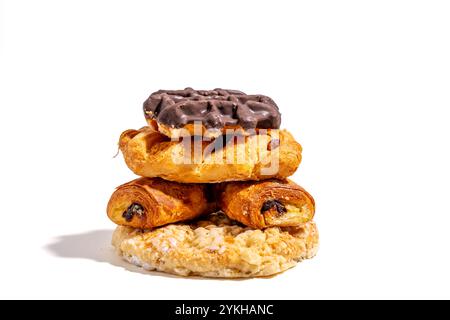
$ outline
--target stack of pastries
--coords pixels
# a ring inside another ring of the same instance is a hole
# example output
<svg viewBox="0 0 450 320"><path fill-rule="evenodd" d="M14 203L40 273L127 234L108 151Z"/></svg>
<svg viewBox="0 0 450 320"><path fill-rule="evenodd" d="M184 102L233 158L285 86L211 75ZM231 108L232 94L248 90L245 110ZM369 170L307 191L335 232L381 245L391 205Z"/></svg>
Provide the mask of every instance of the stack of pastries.
<svg viewBox="0 0 450 320"><path fill-rule="evenodd" d="M112 195L107 206L108 217L118 226L113 235L112 244L124 259L147 270L155 270L184 276L193 275L208 277L235 278L269 276L286 270L302 260L312 258L318 250L318 232L313 219L315 208L313 197L301 187L287 178L296 171L301 161L302 147L287 130L280 130L281 116L278 107L271 98L261 95L248 95L236 90L195 90L189 88L182 90L161 90L154 93L143 103L147 126L137 130L127 130L120 135L119 146L127 165L139 178L118 187Z"/></svg>

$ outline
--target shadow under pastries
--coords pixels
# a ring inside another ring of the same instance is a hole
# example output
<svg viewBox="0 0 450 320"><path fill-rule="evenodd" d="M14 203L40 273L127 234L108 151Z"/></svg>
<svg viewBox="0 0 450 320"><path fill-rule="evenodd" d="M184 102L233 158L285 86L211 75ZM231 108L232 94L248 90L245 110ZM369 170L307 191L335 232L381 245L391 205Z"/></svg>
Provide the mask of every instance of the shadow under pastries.
<svg viewBox="0 0 450 320"><path fill-rule="evenodd" d="M111 241L113 230L95 230L83 233L59 236L53 239L52 242L45 246L45 249L55 256L57 257L64 258L85 259L108 264L125 269L131 272L164 277L179 278L175 276L158 272L146 271L141 268L128 263L118 256L111 245Z"/></svg>
<svg viewBox="0 0 450 320"><path fill-rule="evenodd" d="M50 243L45 246L46 250L56 257L68 259L85 259L97 262L109 264L126 270L130 272L162 277L169 278L205 280L228 281L246 281L252 278L207 278L196 276L183 277L155 271L148 271L127 262L122 259L115 251L111 244L113 230L108 230L95 230L78 234L62 235L55 238ZM273 276L262 277L259 279L271 279Z"/></svg>

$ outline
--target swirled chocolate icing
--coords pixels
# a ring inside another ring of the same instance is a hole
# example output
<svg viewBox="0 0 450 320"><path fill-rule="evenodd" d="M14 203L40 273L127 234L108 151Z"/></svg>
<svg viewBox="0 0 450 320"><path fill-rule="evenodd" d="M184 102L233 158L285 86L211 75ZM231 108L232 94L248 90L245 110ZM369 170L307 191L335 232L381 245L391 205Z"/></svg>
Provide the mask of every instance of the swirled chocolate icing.
<svg viewBox="0 0 450 320"><path fill-rule="evenodd" d="M281 117L278 107L272 99L263 95L248 95L240 91L219 89L209 90L195 90L191 88L187 88L183 90L160 90L151 94L149 98L144 102L144 112L147 119L153 119L160 123L168 126L172 128L181 128L185 125L200 121L207 128L220 129L228 126L233 127L239 126L245 129L276 129L280 127Z"/></svg>

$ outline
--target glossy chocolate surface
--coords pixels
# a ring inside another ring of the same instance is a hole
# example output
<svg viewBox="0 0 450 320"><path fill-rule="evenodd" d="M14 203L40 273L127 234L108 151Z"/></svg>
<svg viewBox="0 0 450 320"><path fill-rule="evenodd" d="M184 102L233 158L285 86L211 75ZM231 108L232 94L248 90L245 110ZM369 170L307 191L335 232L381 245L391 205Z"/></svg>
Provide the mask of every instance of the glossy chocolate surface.
<svg viewBox="0 0 450 320"><path fill-rule="evenodd" d="M281 121L281 115L277 106L271 98L261 95L248 95L240 91L219 89L209 90L195 90L191 88L187 88L183 90L160 90L152 94L144 103L144 112L147 119L153 119L160 123L168 126L172 128L181 128L187 124L192 124L195 122L199 122L207 128L220 129L226 127L241 127L245 129L278 129Z"/></svg>

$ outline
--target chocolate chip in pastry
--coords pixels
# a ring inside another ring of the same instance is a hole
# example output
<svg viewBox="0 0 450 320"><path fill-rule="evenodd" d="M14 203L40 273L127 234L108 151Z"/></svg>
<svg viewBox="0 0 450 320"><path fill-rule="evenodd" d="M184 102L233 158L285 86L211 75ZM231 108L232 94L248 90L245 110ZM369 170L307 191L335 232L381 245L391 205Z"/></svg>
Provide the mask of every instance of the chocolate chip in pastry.
<svg viewBox="0 0 450 320"><path fill-rule="evenodd" d="M116 224L145 229L164 225L180 221L192 219L211 210L211 205L206 198L205 186L200 184L182 184L165 180L158 178L139 178L118 187L111 197L107 207L107 213L109 218Z"/></svg>
<svg viewBox="0 0 450 320"><path fill-rule="evenodd" d="M219 188L219 207L224 212L232 219L236 220L248 226L259 229L276 226L297 226L312 220L315 210L315 205L313 197L301 187L289 180L266 180L268 181L250 182L232 182L223 184Z"/></svg>

